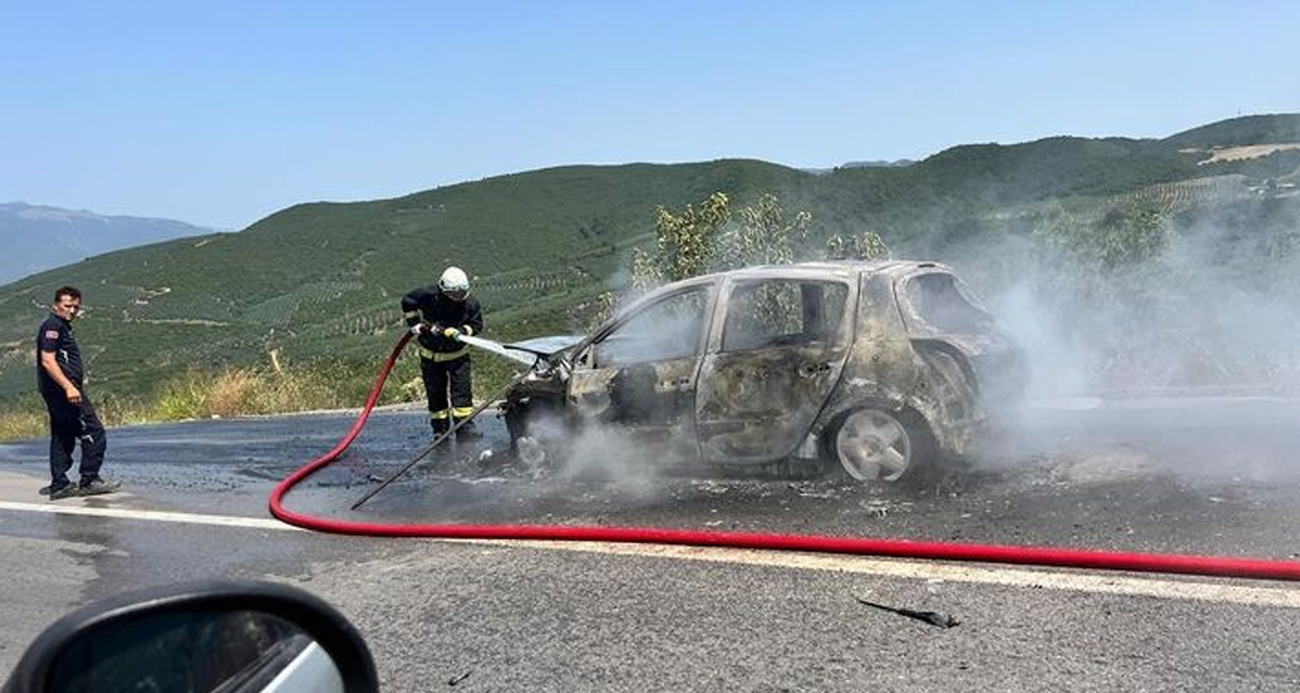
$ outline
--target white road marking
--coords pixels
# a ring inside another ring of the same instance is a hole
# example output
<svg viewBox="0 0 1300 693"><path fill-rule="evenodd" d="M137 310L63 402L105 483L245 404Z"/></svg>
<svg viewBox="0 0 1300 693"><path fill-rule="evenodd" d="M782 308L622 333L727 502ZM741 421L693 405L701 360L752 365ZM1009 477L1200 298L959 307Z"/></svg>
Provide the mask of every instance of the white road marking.
<svg viewBox="0 0 1300 693"><path fill-rule="evenodd" d="M57 514L116 518L121 519L234 527L296 531L306 531L271 518L253 518L233 516L206 515L176 512L66 505L61 505L0 501L0 510L8 510Z"/></svg>
<svg viewBox="0 0 1300 693"><path fill-rule="evenodd" d="M1261 606L1300 608L1300 586L1255 586L1195 576L1147 577L1131 573L1088 572L1047 568L1037 569L991 564L962 564L947 562L826 554L747 550L669 545L610 544L533 541L498 541L505 545L635 556L658 556L683 560L707 561L768 567L839 572L922 580L959 582L1000 586L1189 600ZM1259 581L1261 585L1286 585L1290 583Z"/></svg>
<svg viewBox="0 0 1300 693"><path fill-rule="evenodd" d="M435 541L454 543L642 557L653 557L791 569L828 571L886 577L1105 594L1293 608L1300 608L1300 587L1251 585L1194 577L1162 578L1120 573L1084 572L1060 569L1030 569L1013 566L973 565L926 561L793 552L763 551L669 545L604 543L592 542L449 539ZM157 511L0 501L0 510L103 517L136 520L289 531L306 531L270 518L256 518Z"/></svg>

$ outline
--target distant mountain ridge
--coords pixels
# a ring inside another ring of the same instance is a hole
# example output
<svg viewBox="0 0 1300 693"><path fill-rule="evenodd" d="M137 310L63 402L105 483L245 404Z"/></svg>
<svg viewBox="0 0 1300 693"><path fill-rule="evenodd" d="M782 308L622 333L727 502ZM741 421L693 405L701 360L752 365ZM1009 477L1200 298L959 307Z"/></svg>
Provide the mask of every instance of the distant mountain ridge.
<svg viewBox="0 0 1300 693"><path fill-rule="evenodd" d="M103 215L83 210L73 210L21 202L0 203L0 241L7 250L0 258L0 283L7 283L40 271L69 264L105 252L189 236L210 233L214 230L170 219Z"/></svg>
<svg viewBox="0 0 1300 693"><path fill-rule="evenodd" d="M916 162L910 159L898 159L893 161L883 160L849 161L841 164L841 168L856 168L879 167L896 167L907 166Z"/></svg>

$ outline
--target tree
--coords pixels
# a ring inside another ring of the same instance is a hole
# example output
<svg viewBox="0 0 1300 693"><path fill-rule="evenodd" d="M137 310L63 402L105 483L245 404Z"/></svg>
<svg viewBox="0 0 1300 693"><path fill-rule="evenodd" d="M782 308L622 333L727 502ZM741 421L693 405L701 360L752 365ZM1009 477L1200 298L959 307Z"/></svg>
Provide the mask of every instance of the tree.
<svg viewBox="0 0 1300 693"><path fill-rule="evenodd" d="M838 235L831 238L823 251L807 254L813 218L810 212L800 211L788 219L776 195L764 192L754 204L732 213L728 196L716 191L702 202L675 213L661 206L656 211L656 240L652 249L638 249L634 261L632 283L634 290L643 291L667 283L709 273L767 264L787 264L800 260L833 259L852 259L867 260L887 257L890 251L877 233L866 231L847 240Z"/></svg>
<svg viewBox="0 0 1300 693"><path fill-rule="evenodd" d="M711 270L721 230L730 222L729 198L723 192L715 192L697 206L689 204L681 213L674 214L662 205L657 207L655 221L656 239L653 251L637 248L635 256L632 277L633 288L638 291L644 291L659 285L699 275Z"/></svg>
<svg viewBox="0 0 1300 693"><path fill-rule="evenodd" d="M1160 257L1169 246L1172 239L1172 233L1162 214L1153 208L1133 202L1111 207L1095 224L1084 225L1062 208L1059 203L1055 203L1042 213L1037 220L1035 234L1069 257L1075 269L1088 274L1099 273L1108 274L1145 264Z"/></svg>
<svg viewBox="0 0 1300 693"><path fill-rule="evenodd" d="M763 193L755 205L743 208L739 213L740 222L726 229L720 234L712 271L722 271L756 265L789 264L797 259L799 249L807 246L808 234L812 221L812 215L806 211L797 212L792 220L787 221L777 197L770 193Z"/></svg>
<svg viewBox="0 0 1300 693"><path fill-rule="evenodd" d="M839 234L835 234L828 239L826 245L826 259L833 260L856 260L867 261L888 259L890 252L889 248L878 234L872 231L864 231L847 239Z"/></svg>
<svg viewBox="0 0 1300 693"><path fill-rule="evenodd" d="M1110 210L1099 223L1096 234L1083 237L1092 241L1092 249L1104 269L1109 270L1145 263L1160 256L1169 245L1172 236L1160 213L1148 207L1131 203L1122 207Z"/></svg>
<svg viewBox="0 0 1300 693"><path fill-rule="evenodd" d="M890 251L878 234L868 230L847 239L837 234L828 240L824 248L808 254L813 218L810 212L801 211L788 219L776 194L765 193L753 204L733 213L726 193L716 192L698 204L689 204L678 213L659 205L655 214L655 243L650 249L636 249L631 281L633 291L641 293L661 285L709 273L767 264L787 264L802 260L871 260L887 258ZM606 292L597 297L588 327L600 324L614 312L620 299L613 292ZM772 310L767 297L759 310Z"/></svg>

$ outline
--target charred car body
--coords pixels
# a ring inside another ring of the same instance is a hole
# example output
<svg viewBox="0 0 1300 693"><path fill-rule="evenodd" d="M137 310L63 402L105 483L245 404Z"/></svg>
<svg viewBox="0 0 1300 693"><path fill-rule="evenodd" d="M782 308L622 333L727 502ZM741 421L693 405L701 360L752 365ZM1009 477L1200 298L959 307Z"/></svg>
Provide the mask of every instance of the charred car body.
<svg viewBox="0 0 1300 693"><path fill-rule="evenodd" d="M589 426L614 427L656 458L724 466L832 462L856 479L895 481L916 476L939 459L968 455L985 429L990 403L1009 397L1024 380L1018 354L987 313L977 307L950 268L937 263L892 261L867 263L811 263L751 268L709 275L670 284L641 297L588 337L543 360L538 368L510 391L502 408L513 442L536 434L540 420L558 420L565 431L578 432Z"/></svg>

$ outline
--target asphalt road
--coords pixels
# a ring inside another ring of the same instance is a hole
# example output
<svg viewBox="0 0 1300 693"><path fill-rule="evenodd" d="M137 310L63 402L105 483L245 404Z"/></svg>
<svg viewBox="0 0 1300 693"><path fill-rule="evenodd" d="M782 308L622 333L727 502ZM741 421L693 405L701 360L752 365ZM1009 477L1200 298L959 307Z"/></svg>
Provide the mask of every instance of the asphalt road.
<svg viewBox="0 0 1300 693"><path fill-rule="evenodd" d="M531 690L1180 690L1296 690L1300 685L1300 646L1292 634L1300 609L1300 585L1276 582L1180 578L705 549L358 538L293 531L267 518L265 502L273 483L331 446L351 422L346 413L130 427L111 431L106 475L125 481L127 492L114 496L51 502L35 494L45 480L44 440L0 443L0 554L8 579L0 589L0 671L6 671L45 624L81 604L138 587L216 576L277 580L304 587L332 602L360 627L375 654L387 690ZM788 479L658 469L652 462L599 454L561 471L481 468L480 450L504 445L502 429L489 420L484 444L443 452L354 513L347 506L429 441L420 412L382 411L341 463L304 483L288 500L294 510L374 522L509 522L656 526L889 537L1289 558L1299 554L1300 405L1288 400L1236 398L1057 403L1027 410L1014 434L1001 437L982 459L915 489L871 488L835 479ZM858 597L893 606L950 613L961 625L944 629L864 606ZM213 524L229 517L249 518L245 527Z"/></svg>

